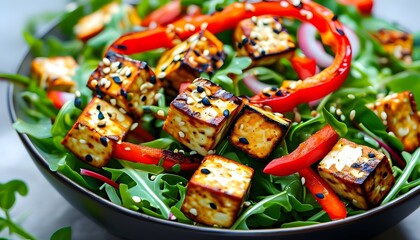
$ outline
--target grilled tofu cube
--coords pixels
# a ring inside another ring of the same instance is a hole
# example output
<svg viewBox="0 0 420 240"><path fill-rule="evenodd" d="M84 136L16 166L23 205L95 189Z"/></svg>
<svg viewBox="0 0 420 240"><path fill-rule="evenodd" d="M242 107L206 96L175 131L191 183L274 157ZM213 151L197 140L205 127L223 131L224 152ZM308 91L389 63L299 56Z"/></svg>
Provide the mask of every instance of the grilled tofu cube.
<svg viewBox="0 0 420 240"><path fill-rule="evenodd" d="M38 79L40 87L47 90L51 90L69 92L73 92L76 87L76 82L72 79L78 66L77 62L70 56L60 56L58 57L53 57L49 58L43 57L38 57L33 60L31 64L31 73L34 77Z"/></svg>
<svg viewBox="0 0 420 240"><path fill-rule="evenodd" d="M200 223L211 226L230 227L235 221L242 208L244 202L249 191L254 171L249 167L235 161L216 155L207 155L200 166L193 175L188 183L186 195L181 208L184 214L193 220Z"/></svg>
<svg viewBox="0 0 420 240"><path fill-rule="evenodd" d="M412 61L413 39L413 35L402 31L397 30L385 29L380 29L377 33L372 34L383 46L385 51L392 55L396 58L401 60L407 63L411 63Z"/></svg>
<svg viewBox="0 0 420 240"><path fill-rule="evenodd" d="M253 61L252 66L261 65L269 65L274 63L281 57L290 58L296 48L296 46L292 38L283 26L279 18L270 16L261 16L257 17L253 17L242 21L236 26L234 33L234 38L235 46L239 56L249 56Z"/></svg>
<svg viewBox="0 0 420 240"><path fill-rule="evenodd" d="M238 115L237 119L233 125L229 137L229 141L237 148L254 158L262 160L266 159L278 144L279 142L283 140L291 125L291 120L284 118L282 114L278 113L273 113L256 106L246 104Z"/></svg>
<svg viewBox="0 0 420 240"><path fill-rule="evenodd" d="M86 107L61 143L72 152L80 159L96 167L104 167L112 156L113 146L122 140L129 130L132 123L132 118L121 112L116 108L107 102L95 97L91 101Z"/></svg>
<svg viewBox="0 0 420 240"><path fill-rule="evenodd" d="M164 123L163 129L184 145L204 156L210 151L211 152L228 130L233 120L242 107L242 100L231 93L224 90L219 86L206 79L198 78L171 102L167 117Z"/></svg>
<svg viewBox="0 0 420 240"><path fill-rule="evenodd" d="M225 54L223 50L223 43L219 40L209 31L203 30L193 35L188 39L182 42L163 54L159 61L155 71L157 76L162 79L165 92L171 96L175 96L179 93L179 88L182 83L190 83L204 72L212 74L221 67L225 58Z"/></svg>
<svg viewBox="0 0 420 240"><path fill-rule="evenodd" d="M382 120L388 131L392 132L397 138L401 140L404 146L404 150L411 152L420 146L420 118L414 97L412 93L408 91L403 91L405 92L391 94L379 100L374 104L368 105Z"/></svg>
<svg viewBox="0 0 420 240"><path fill-rule="evenodd" d="M321 177L325 179L334 190L339 195L350 200L356 206L361 209L369 209L373 207L378 206L394 184L395 182L390 162L384 154L366 146L360 145L342 138L336 144L333 148L318 165L318 170Z"/></svg>
<svg viewBox="0 0 420 240"><path fill-rule="evenodd" d="M87 84L89 88L96 92L97 95L111 103L112 105L120 107L134 118L139 118L143 113L143 106L148 105L154 105L156 102L155 97L161 87L160 81L155 76L151 68L145 62L134 60L124 56L114 53L109 53L98 66L98 67L91 75Z"/></svg>
<svg viewBox="0 0 420 240"><path fill-rule="evenodd" d="M130 5L126 4L121 4L117 2L111 2L94 12L81 18L74 27L74 31L78 39L85 42L100 33L104 29L105 25L109 23L114 15L121 14L123 18L121 21L121 27L125 28L135 26L140 26L141 21L134 7Z"/></svg>

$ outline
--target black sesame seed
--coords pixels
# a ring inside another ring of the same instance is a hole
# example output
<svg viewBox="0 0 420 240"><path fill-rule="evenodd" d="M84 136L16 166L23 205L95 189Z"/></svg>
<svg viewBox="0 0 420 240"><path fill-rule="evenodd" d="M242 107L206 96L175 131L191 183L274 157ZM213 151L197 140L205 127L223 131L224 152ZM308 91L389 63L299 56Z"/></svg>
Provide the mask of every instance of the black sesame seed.
<svg viewBox="0 0 420 240"><path fill-rule="evenodd" d="M210 100L209 99L205 97L205 98L202 99L202 104L206 106L211 106Z"/></svg>
<svg viewBox="0 0 420 240"><path fill-rule="evenodd" d="M240 137L239 139L239 143L240 142L244 144L249 144L248 140L244 137Z"/></svg>
<svg viewBox="0 0 420 240"><path fill-rule="evenodd" d="M118 68L118 69L122 68L123 64L120 62L119 61Z"/></svg>
<svg viewBox="0 0 420 240"><path fill-rule="evenodd" d="M130 78L132 74L131 71L128 71L126 74L126 78Z"/></svg>
<svg viewBox="0 0 420 240"><path fill-rule="evenodd" d="M223 114L226 118L229 117L230 113L231 112L227 109L226 108L223 112Z"/></svg>
<svg viewBox="0 0 420 240"><path fill-rule="evenodd" d="M201 64L202 71L207 71L207 69L208 69L210 65L207 63L203 63L205 64Z"/></svg>
<svg viewBox="0 0 420 240"><path fill-rule="evenodd" d="M263 96L264 95L268 97L272 97L270 96L272 95L266 92L263 92Z"/></svg>
<svg viewBox="0 0 420 240"><path fill-rule="evenodd" d="M266 51L265 50L261 50L261 55L264 56L266 55Z"/></svg>
<svg viewBox="0 0 420 240"><path fill-rule="evenodd" d="M357 163L354 163L350 166L353 168L360 168L361 166L361 165Z"/></svg>
<svg viewBox="0 0 420 240"><path fill-rule="evenodd" d="M108 146L108 142L106 137L102 136L100 137L100 141L104 147L107 147Z"/></svg>
<svg viewBox="0 0 420 240"><path fill-rule="evenodd" d="M120 92L121 96L122 96L127 99L128 95L127 91L123 90L125 89L120 89Z"/></svg>
<svg viewBox="0 0 420 240"><path fill-rule="evenodd" d="M217 208L216 204L211 202L210 204L209 204L211 208L216 210Z"/></svg>
<svg viewBox="0 0 420 240"><path fill-rule="evenodd" d="M275 94L277 96L283 96L283 94L282 90L278 90Z"/></svg>
<svg viewBox="0 0 420 240"><path fill-rule="evenodd" d="M147 99L147 98L144 94L143 97L142 96L141 101L145 102Z"/></svg>
<svg viewBox="0 0 420 240"><path fill-rule="evenodd" d="M113 79L115 83L120 84L122 82L119 76L113 76L112 79Z"/></svg>
<svg viewBox="0 0 420 240"><path fill-rule="evenodd" d="M127 46L119 44L114 46L116 47L115 48L122 50L127 50Z"/></svg>
<svg viewBox="0 0 420 240"><path fill-rule="evenodd" d="M237 48L240 49L242 48L242 43L240 42L237 43Z"/></svg>
<svg viewBox="0 0 420 240"><path fill-rule="evenodd" d="M324 194L322 193L316 193L315 196L319 199L323 199L324 198Z"/></svg>
<svg viewBox="0 0 420 240"><path fill-rule="evenodd" d="M97 127L98 126L100 128L102 128L106 126L106 122L104 121L105 122L98 123Z"/></svg>
<svg viewBox="0 0 420 240"><path fill-rule="evenodd" d="M368 155L369 158L374 158L375 156L375 154L371 152L369 152Z"/></svg>
<svg viewBox="0 0 420 240"><path fill-rule="evenodd" d="M338 20L338 15L334 15L332 18L333 22L334 21Z"/></svg>
<svg viewBox="0 0 420 240"><path fill-rule="evenodd" d="M193 51L196 56L200 56L201 55L199 51L195 49Z"/></svg>
<svg viewBox="0 0 420 240"><path fill-rule="evenodd" d="M82 99L80 97L76 97L74 100L74 103L75 107L80 108L82 107Z"/></svg>
<svg viewBox="0 0 420 240"><path fill-rule="evenodd" d="M336 30L339 34L343 36L345 34L343 30L338 28Z"/></svg>
<svg viewBox="0 0 420 240"><path fill-rule="evenodd" d="M272 86L271 91L277 91L279 89L277 87L273 87Z"/></svg>
<svg viewBox="0 0 420 240"><path fill-rule="evenodd" d="M152 76L151 74L149 82L153 84L157 83L156 82L156 78L153 74Z"/></svg>
<svg viewBox="0 0 420 240"><path fill-rule="evenodd" d="M201 171L201 173L205 174L209 174L212 172L210 170L206 168L203 168L199 171Z"/></svg>
<svg viewBox="0 0 420 240"><path fill-rule="evenodd" d="M219 6L217 8L216 6L216 11L218 11L219 12L224 10L224 8Z"/></svg>
<svg viewBox="0 0 420 240"><path fill-rule="evenodd" d="M98 119L101 120L105 118L102 112L99 112L98 115Z"/></svg>
<svg viewBox="0 0 420 240"><path fill-rule="evenodd" d="M273 32L277 34L278 34L282 31L275 28L273 28Z"/></svg>
<svg viewBox="0 0 420 240"><path fill-rule="evenodd" d="M254 46L256 45L256 42L255 41L251 39L250 42L251 45Z"/></svg>
<svg viewBox="0 0 420 240"><path fill-rule="evenodd" d="M197 86L197 92L202 93L204 90L204 88L200 86Z"/></svg>
<svg viewBox="0 0 420 240"><path fill-rule="evenodd" d="M248 43L249 41L249 40L246 36L244 39L243 37L241 44L244 45Z"/></svg>
<svg viewBox="0 0 420 240"><path fill-rule="evenodd" d="M88 153L85 157L85 159L88 163L89 162L93 161L93 157L89 154Z"/></svg>

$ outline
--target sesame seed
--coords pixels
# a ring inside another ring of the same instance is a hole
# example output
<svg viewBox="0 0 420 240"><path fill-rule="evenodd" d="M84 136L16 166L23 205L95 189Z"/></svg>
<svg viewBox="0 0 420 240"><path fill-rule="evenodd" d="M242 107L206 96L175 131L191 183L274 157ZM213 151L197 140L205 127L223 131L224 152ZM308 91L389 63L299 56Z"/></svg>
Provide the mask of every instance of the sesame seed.
<svg viewBox="0 0 420 240"><path fill-rule="evenodd" d="M101 135L100 140L101 144L105 147L109 146L108 145L108 139L106 137L102 136Z"/></svg>
<svg viewBox="0 0 420 240"><path fill-rule="evenodd" d="M205 56L209 56L210 55L210 51L207 49L206 48L203 52L204 57Z"/></svg>
<svg viewBox="0 0 420 240"><path fill-rule="evenodd" d="M197 92L201 93L204 92L204 88L200 86L197 86Z"/></svg>
<svg viewBox="0 0 420 240"><path fill-rule="evenodd" d="M105 66L109 66L111 63L111 61L107 58L103 58L102 61Z"/></svg>
<svg viewBox="0 0 420 240"><path fill-rule="evenodd" d="M209 150L207 153L211 155L211 154L215 154L217 152L214 150Z"/></svg>
<svg viewBox="0 0 420 240"><path fill-rule="evenodd" d="M185 133L181 131L179 131L178 134L181 138L184 138L185 137Z"/></svg>
<svg viewBox="0 0 420 240"><path fill-rule="evenodd" d="M137 128L139 124L136 122L132 124L130 128L131 132L132 131Z"/></svg>
<svg viewBox="0 0 420 240"><path fill-rule="evenodd" d="M79 123L78 126L79 131L80 130L84 130L85 129L85 125Z"/></svg>
<svg viewBox="0 0 420 240"><path fill-rule="evenodd" d="M118 76L113 76L112 78L115 83L120 84L122 82L120 77Z"/></svg>
<svg viewBox="0 0 420 240"><path fill-rule="evenodd" d="M342 114L342 110L340 109L336 109L336 113L337 115L341 115Z"/></svg>
<svg viewBox="0 0 420 240"><path fill-rule="evenodd" d="M138 196L132 196L132 200L136 203L140 203L141 202L141 198Z"/></svg>
<svg viewBox="0 0 420 240"><path fill-rule="evenodd" d="M322 193L316 193L315 196L319 199L323 199L324 198L324 194Z"/></svg>
<svg viewBox="0 0 420 240"><path fill-rule="evenodd" d="M98 119L99 119L101 120L105 118L102 112L99 112L98 115ZM100 106L99 104L98 106ZM99 110L99 109L98 108L98 110Z"/></svg>
<svg viewBox="0 0 420 240"><path fill-rule="evenodd" d="M79 139L79 143L84 144L88 143L87 142L85 139Z"/></svg>
<svg viewBox="0 0 420 240"><path fill-rule="evenodd" d="M252 16L251 19L251 21L255 24L257 21L257 17L256 16Z"/></svg>
<svg viewBox="0 0 420 240"><path fill-rule="evenodd" d="M151 84L156 84L156 77L153 75L151 75L149 81Z"/></svg>
<svg viewBox="0 0 420 240"><path fill-rule="evenodd" d="M350 116L350 120L354 120L356 113L356 111L355 110L351 110L350 113L349 118Z"/></svg>
<svg viewBox="0 0 420 240"><path fill-rule="evenodd" d="M176 62L180 60L181 56L178 54L176 55L175 55L173 60Z"/></svg>
<svg viewBox="0 0 420 240"><path fill-rule="evenodd" d="M375 154L371 152L369 152L368 155L369 158L374 158L375 156Z"/></svg>
<svg viewBox="0 0 420 240"><path fill-rule="evenodd" d="M205 174L209 174L212 172L210 170L206 168L203 168L199 171L201 171L201 173Z"/></svg>
<svg viewBox="0 0 420 240"><path fill-rule="evenodd" d="M126 110L122 108L119 108L119 111L124 114L127 114Z"/></svg>
<svg viewBox="0 0 420 240"><path fill-rule="evenodd" d="M105 74L109 74L111 70L109 67L106 67L102 69L102 72Z"/></svg>
<svg viewBox="0 0 420 240"><path fill-rule="evenodd" d="M180 151L178 149L174 149L173 151L174 153L178 153Z"/></svg>
<svg viewBox="0 0 420 240"><path fill-rule="evenodd" d="M194 155L198 153L197 152L193 150L193 151L190 152L190 155Z"/></svg>
<svg viewBox="0 0 420 240"><path fill-rule="evenodd" d="M248 207L252 204L251 203L250 201L245 201L243 205L245 206L243 207Z"/></svg>
<svg viewBox="0 0 420 240"><path fill-rule="evenodd" d="M210 204L209 202L209 204L211 208L216 210L217 209L217 205L216 204L211 202Z"/></svg>
<svg viewBox="0 0 420 240"><path fill-rule="evenodd" d="M124 150L129 151L132 149L129 147L125 147Z"/></svg>
<svg viewBox="0 0 420 240"><path fill-rule="evenodd" d="M351 94L349 94L346 96L350 99L355 99L355 95Z"/></svg>
<svg viewBox="0 0 420 240"><path fill-rule="evenodd" d="M104 86L108 80L108 79L104 77L103 79L102 77L99 83L100 86Z"/></svg>
<svg viewBox="0 0 420 240"><path fill-rule="evenodd" d="M197 210L195 208L191 208L189 211L189 213L193 215L193 216L197 216L198 214Z"/></svg>
<svg viewBox="0 0 420 240"><path fill-rule="evenodd" d="M286 8L290 5L289 4L286 0L284 0L280 2L281 7Z"/></svg>
<svg viewBox="0 0 420 240"><path fill-rule="evenodd" d="M304 185L306 181L307 180L303 177L301 177L301 184Z"/></svg>
<svg viewBox="0 0 420 240"><path fill-rule="evenodd" d="M81 97L81 94L79 90L76 90L75 93L76 98L77 97ZM96 81L96 80L95 79L95 81Z"/></svg>
<svg viewBox="0 0 420 240"><path fill-rule="evenodd" d="M272 112L272 108L270 106L266 105L265 106L264 104L263 109L267 111Z"/></svg>
<svg viewBox="0 0 420 240"><path fill-rule="evenodd" d="M190 105L196 102L195 101L193 98L189 97L187 99L187 104Z"/></svg>
<svg viewBox="0 0 420 240"><path fill-rule="evenodd" d="M208 27L208 23L207 22L203 22L200 26L201 31L202 30L204 30Z"/></svg>
<svg viewBox="0 0 420 240"><path fill-rule="evenodd" d="M106 126L106 120L104 119L105 120L100 120L97 125L97 126L101 128Z"/></svg>
<svg viewBox="0 0 420 240"><path fill-rule="evenodd" d="M107 90L111 85L112 84L111 81L107 80L104 85L104 86Z"/></svg>
<svg viewBox="0 0 420 240"><path fill-rule="evenodd" d="M185 155L185 151L181 149L180 151L179 149L179 153L181 153Z"/></svg>
<svg viewBox="0 0 420 240"><path fill-rule="evenodd" d="M117 102L116 99L112 98L110 100L111 105L115 106Z"/></svg>
<svg viewBox="0 0 420 240"><path fill-rule="evenodd" d="M111 63L111 66L110 67L112 71L115 71L120 68L122 64L118 61L116 62Z"/></svg>
<svg viewBox="0 0 420 240"><path fill-rule="evenodd" d="M88 163L89 162L93 161L93 157L89 154L88 153L85 157L85 159Z"/></svg>
<svg viewBox="0 0 420 240"><path fill-rule="evenodd" d="M337 28L336 30L339 34L343 36L344 35L345 35L344 31L341 29Z"/></svg>
<svg viewBox="0 0 420 240"><path fill-rule="evenodd" d="M345 115L340 115L340 119L341 121L345 121L346 118Z"/></svg>
<svg viewBox="0 0 420 240"><path fill-rule="evenodd" d="M165 114L163 110L158 110L157 113L158 116L163 117L165 116Z"/></svg>
<svg viewBox="0 0 420 240"><path fill-rule="evenodd" d="M180 123L179 121L179 126L184 126L185 124L185 122L181 121Z"/></svg>
<svg viewBox="0 0 420 240"><path fill-rule="evenodd" d="M381 112L381 114L380 115L382 120L387 120L387 113L385 112Z"/></svg>
<svg viewBox="0 0 420 240"><path fill-rule="evenodd" d="M251 4L250 3L246 3L245 6L245 10L254 12L255 11L255 7Z"/></svg>
<svg viewBox="0 0 420 240"><path fill-rule="evenodd" d="M162 79L166 77L166 72L161 72L156 76L160 79Z"/></svg>
<svg viewBox="0 0 420 240"><path fill-rule="evenodd" d="M227 109L226 108L223 112L223 114L226 118L229 117L230 113L231 112Z"/></svg>
<svg viewBox="0 0 420 240"><path fill-rule="evenodd" d="M203 105L207 106L211 106L211 104L210 100L206 97L204 98L203 98L201 102L202 102Z"/></svg>
<svg viewBox="0 0 420 240"><path fill-rule="evenodd" d="M249 141L244 137L240 137L239 139L239 143L240 142L244 144L249 144Z"/></svg>

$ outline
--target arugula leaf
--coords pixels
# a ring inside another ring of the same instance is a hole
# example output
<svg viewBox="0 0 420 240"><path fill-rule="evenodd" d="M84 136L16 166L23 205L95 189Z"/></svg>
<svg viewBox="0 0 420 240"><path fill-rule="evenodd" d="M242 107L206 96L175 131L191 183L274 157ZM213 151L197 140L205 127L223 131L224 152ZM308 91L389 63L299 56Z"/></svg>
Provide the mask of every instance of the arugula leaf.
<svg viewBox="0 0 420 240"><path fill-rule="evenodd" d="M66 227L62 228L53 233L53 234L50 239L51 240L71 240L72 238L72 232L71 227Z"/></svg>

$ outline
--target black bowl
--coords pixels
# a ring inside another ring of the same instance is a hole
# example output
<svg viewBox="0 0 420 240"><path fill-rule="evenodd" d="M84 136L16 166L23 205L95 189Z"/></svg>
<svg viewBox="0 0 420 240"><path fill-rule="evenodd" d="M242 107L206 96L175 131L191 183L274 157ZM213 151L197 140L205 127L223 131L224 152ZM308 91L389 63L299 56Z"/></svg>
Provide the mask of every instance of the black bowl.
<svg viewBox="0 0 420 240"><path fill-rule="evenodd" d="M259 230L232 230L198 226L180 223L153 217L127 209L111 202L80 186L62 174L50 170L46 159L26 134L19 133L19 136L35 164L45 177L66 200L81 212L108 231L117 236L128 239L137 239L150 236L159 239L172 239L177 236L183 239L213 239L217 238L230 239L248 239L255 238L292 240L303 239L341 239L370 238L390 228L415 211L420 205L420 185L408 193L387 204L358 215L345 218L347 219L303 227L267 229ZM19 100L16 94L23 90L22 87L10 85L8 92L8 105L11 118L14 123L17 118L26 119L25 113L16 107ZM32 57L28 52L18 69L19 74L28 75L30 68ZM44 35L57 34L57 29L53 28Z"/></svg>

